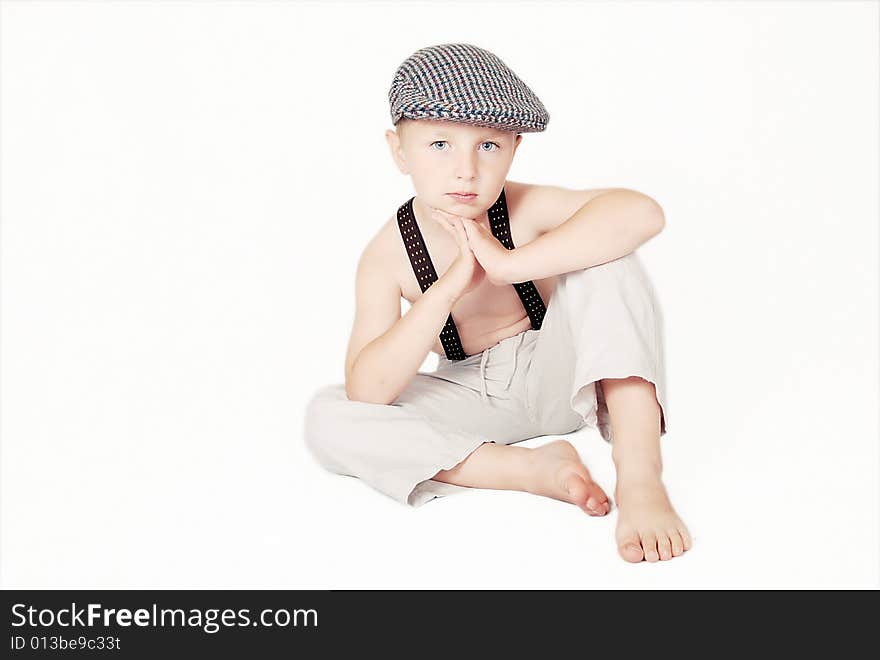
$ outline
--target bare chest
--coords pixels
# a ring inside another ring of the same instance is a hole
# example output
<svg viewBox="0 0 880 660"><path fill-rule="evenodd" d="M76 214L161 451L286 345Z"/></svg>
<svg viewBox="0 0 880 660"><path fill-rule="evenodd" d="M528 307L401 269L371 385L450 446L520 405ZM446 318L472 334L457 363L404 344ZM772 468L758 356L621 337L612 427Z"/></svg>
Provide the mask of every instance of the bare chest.
<svg viewBox="0 0 880 660"><path fill-rule="evenodd" d="M469 355L477 354L505 339L531 328L531 322L513 285L494 285L485 278L478 286L461 297L452 308L451 314L458 331L464 352ZM422 228L422 236L438 277L442 276L451 265L458 254L458 247L451 235L431 231ZM395 251L395 270L403 298L413 305L422 294L404 246L398 234L399 249ZM508 208L512 243L518 247L528 244L538 236L536 225L518 208L511 203ZM549 305L557 280L556 276L533 281L545 305ZM431 351L439 355L446 356L438 333Z"/></svg>

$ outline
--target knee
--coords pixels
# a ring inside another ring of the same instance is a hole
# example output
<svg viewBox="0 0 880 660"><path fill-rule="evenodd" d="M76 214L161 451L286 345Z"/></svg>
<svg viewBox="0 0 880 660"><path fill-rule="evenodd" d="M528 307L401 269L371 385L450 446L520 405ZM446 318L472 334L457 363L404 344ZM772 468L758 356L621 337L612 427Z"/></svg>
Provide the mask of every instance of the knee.
<svg viewBox="0 0 880 660"><path fill-rule="evenodd" d="M307 404L305 410L305 425L308 437L321 430L322 423L328 418L339 415L344 403L349 402L343 384L326 385L317 390Z"/></svg>
<svg viewBox="0 0 880 660"><path fill-rule="evenodd" d="M634 251L619 258L575 272L582 275L583 278L589 280L596 280L604 282L609 281L625 281L634 278L641 274L642 270L638 256Z"/></svg>
<svg viewBox="0 0 880 660"><path fill-rule="evenodd" d="M656 305L656 298L652 284L636 253L632 252L618 259L580 271L590 296L604 296L633 303L642 303L653 309Z"/></svg>
<svg viewBox="0 0 880 660"><path fill-rule="evenodd" d="M325 386L316 391L306 406L304 416L304 440L307 447L319 462L326 467L330 467L333 463L332 458L332 441L345 431L338 426L345 416L345 403L350 403L346 395L343 384Z"/></svg>

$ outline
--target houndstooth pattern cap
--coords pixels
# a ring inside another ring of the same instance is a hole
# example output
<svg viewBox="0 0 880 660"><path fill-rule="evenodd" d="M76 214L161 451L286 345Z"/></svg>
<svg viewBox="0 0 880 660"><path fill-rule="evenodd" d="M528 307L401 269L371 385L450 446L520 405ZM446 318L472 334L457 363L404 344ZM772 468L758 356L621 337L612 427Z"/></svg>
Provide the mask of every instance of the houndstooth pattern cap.
<svg viewBox="0 0 880 660"><path fill-rule="evenodd" d="M399 67L395 74L388 94L392 122L395 126L401 118L456 121L515 132L543 132L549 121L549 115L543 104L527 85L498 57L489 51L470 44L459 43L436 45L420 49L408 57Z"/></svg>

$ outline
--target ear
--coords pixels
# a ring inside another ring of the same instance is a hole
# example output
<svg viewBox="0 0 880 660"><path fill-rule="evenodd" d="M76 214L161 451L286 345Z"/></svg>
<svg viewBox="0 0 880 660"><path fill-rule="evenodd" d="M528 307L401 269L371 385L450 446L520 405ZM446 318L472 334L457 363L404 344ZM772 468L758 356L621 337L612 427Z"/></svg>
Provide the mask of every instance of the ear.
<svg viewBox="0 0 880 660"><path fill-rule="evenodd" d="M515 137L514 148L514 155L516 151L522 139L522 135L521 133L517 133Z"/></svg>
<svg viewBox="0 0 880 660"><path fill-rule="evenodd" d="M393 159L396 165L403 175L409 174L405 156L403 152L400 136L396 131L389 129L385 133L385 137L387 142Z"/></svg>

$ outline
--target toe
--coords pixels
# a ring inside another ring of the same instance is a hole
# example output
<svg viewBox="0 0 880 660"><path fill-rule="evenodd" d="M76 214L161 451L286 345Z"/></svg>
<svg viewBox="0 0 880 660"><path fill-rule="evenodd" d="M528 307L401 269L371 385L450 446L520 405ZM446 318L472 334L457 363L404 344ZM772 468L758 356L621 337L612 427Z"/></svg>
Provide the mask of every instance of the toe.
<svg viewBox="0 0 880 660"><path fill-rule="evenodd" d="M678 528L678 530L681 536L683 542L683 546L685 551L690 550L693 544L690 536L687 529L683 525Z"/></svg>
<svg viewBox="0 0 880 660"><path fill-rule="evenodd" d="M641 535L641 541L644 552L645 560L649 562L657 562L659 559L659 554L657 548L657 540L656 535L652 532L648 532Z"/></svg>
<svg viewBox="0 0 880 660"><path fill-rule="evenodd" d="M633 563L639 563L644 559L644 555L642 549L638 536L633 535L623 539L623 541L618 544L619 553L624 560Z"/></svg>
<svg viewBox="0 0 880 660"><path fill-rule="evenodd" d="M588 483L584 480L582 476L575 472L573 472L563 479L563 485L568 495L569 501L577 504L583 508L583 506L589 496Z"/></svg>
<svg viewBox="0 0 880 660"><path fill-rule="evenodd" d="M683 542L680 534L676 528L668 531L673 557L677 557L684 553L684 549Z"/></svg>
<svg viewBox="0 0 880 660"><path fill-rule="evenodd" d="M602 489L594 482L590 481L587 485L588 497L586 503L587 509L595 515L603 516L609 512L609 508L608 498Z"/></svg>
<svg viewBox="0 0 880 660"><path fill-rule="evenodd" d="M581 464L578 466L577 471L583 487L583 491L578 491L578 495L583 495L576 500L582 510L593 516L603 516L607 514L610 508L607 496L598 484L593 481L586 467Z"/></svg>
<svg viewBox="0 0 880 660"><path fill-rule="evenodd" d="M660 560L668 560L672 558L672 550L671 541L667 533L662 532L657 535L657 544Z"/></svg>

